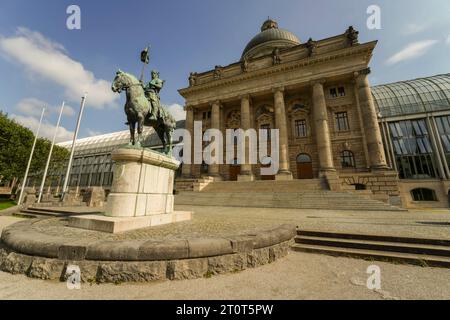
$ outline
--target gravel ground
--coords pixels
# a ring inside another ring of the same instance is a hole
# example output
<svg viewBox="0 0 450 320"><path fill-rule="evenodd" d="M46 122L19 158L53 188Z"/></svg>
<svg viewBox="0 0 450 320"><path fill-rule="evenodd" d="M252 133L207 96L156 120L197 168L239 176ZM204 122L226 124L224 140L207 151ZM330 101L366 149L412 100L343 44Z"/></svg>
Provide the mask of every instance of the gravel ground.
<svg viewBox="0 0 450 320"><path fill-rule="evenodd" d="M425 268L414 266L321 255L296 252L291 252L287 257L268 265L232 274L216 276L206 279L175 281L165 281L143 284L109 284L95 285L83 284L81 290L68 290L65 283L31 279L24 276L0 272L0 299L450 299L450 269L440 268ZM450 228L447 224L450 220L450 210L416 211L396 213L388 212L374 212L368 213L315 210L302 210L200 207L183 207L177 210L195 210L194 223L176 226L167 226L158 230L159 235L164 237L175 232L186 232L203 230L202 225L212 233L215 227L208 224L226 226L222 230L239 226L244 229L277 225L284 223L294 223L308 229L361 232L442 238L450 238ZM367 267L374 264L381 268L381 290L370 290L365 286L368 276ZM11 217L0 217L0 229L22 219Z"/></svg>

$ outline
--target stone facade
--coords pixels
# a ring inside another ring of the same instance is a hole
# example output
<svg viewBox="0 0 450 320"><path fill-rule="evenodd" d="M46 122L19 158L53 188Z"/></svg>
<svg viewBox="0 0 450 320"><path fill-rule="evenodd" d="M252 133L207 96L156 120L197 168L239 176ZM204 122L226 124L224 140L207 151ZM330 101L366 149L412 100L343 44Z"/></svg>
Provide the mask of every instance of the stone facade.
<svg viewBox="0 0 450 320"><path fill-rule="evenodd" d="M178 91L186 100L186 129L194 134L194 121L202 121L203 131L212 128L220 129L225 137L225 129L250 128L279 129L279 171L272 179L278 180L324 178L330 177L330 181L335 181L335 188L339 188L340 182L356 185L363 181L375 193L383 193L389 197L398 197L397 174L388 168L376 110L368 79L370 71L368 66L377 41L359 44L351 27L343 34L326 39L302 44L295 36L284 30L277 36L270 32L279 28L276 22L269 20L264 23L261 32L246 47L241 61L221 68L219 76L214 70L195 74L195 82L191 81L190 86ZM207 167L199 164L183 165L183 175L187 178L209 176L221 180L257 180L265 178L260 175L260 164L254 165L245 163L238 167L228 164L215 164ZM378 185L382 180L390 185ZM349 41L350 32L354 37Z"/></svg>

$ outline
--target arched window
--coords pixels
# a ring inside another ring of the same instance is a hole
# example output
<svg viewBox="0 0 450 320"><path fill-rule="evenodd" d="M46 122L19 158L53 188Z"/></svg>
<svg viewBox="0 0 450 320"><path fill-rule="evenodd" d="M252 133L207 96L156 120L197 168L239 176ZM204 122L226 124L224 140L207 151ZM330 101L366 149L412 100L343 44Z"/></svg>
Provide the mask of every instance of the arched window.
<svg viewBox="0 0 450 320"><path fill-rule="evenodd" d="M414 201L437 201L437 198L434 190L425 188L418 188L411 190L411 195Z"/></svg>
<svg viewBox="0 0 450 320"><path fill-rule="evenodd" d="M311 162L311 157L307 154L299 154L297 157L297 163L311 163L312 161Z"/></svg>
<svg viewBox="0 0 450 320"><path fill-rule="evenodd" d="M353 152L352 152L348 150L344 150L341 154L342 160L342 167L345 168L354 168L355 166L355 161Z"/></svg>

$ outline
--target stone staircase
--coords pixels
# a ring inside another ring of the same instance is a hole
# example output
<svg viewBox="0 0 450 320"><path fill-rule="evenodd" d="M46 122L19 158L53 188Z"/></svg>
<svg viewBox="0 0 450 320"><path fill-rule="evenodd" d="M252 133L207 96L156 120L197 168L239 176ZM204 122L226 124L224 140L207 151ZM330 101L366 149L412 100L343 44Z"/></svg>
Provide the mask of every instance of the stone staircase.
<svg viewBox="0 0 450 320"><path fill-rule="evenodd" d="M404 209L389 205L386 201L376 200L370 190L355 191L354 187L340 191L330 191L325 181L321 179L291 180L261 181L215 181L211 178L197 180L193 187L194 193L178 191L174 201L176 205L220 206L241 207L279 208L352 210L365 211L403 211Z"/></svg>
<svg viewBox="0 0 450 320"><path fill-rule="evenodd" d="M244 207L269 208L313 209L321 209L369 211L403 211L405 210L377 200L370 199L366 197L346 192L316 191L295 192L282 192L285 190L280 190L280 192L269 192L265 193L259 192L213 192L181 193L175 196L175 205L213 206Z"/></svg>
<svg viewBox="0 0 450 320"><path fill-rule="evenodd" d="M183 192L200 191L206 186L212 182L214 182L214 178L210 177L201 177L203 178L193 179L181 179L179 178L175 180L175 189L176 193Z"/></svg>
<svg viewBox="0 0 450 320"><path fill-rule="evenodd" d="M374 235L356 234L338 233L317 231L297 230L297 235L291 249L296 251L325 254L335 256L344 256L385 261L390 261L407 263L425 266L450 267L450 240L432 239Z"/></svg>
<svg viewBox="0 0 450 320"><path fill-rule="evenodd" d="M321 179L308 179L306 180L296 180L274 181L264 181L260 180L254 181L242 181L238 182L234 181L211 181L205 182L200 191L203 193L296 193L302 191L317 191L324 190L326 187Z"/></svg>
<svg viewBox="0 0 450 320"><path fill-rule="evenodd" d="M42 207L32 206L34 207L29 207L21 209L19 213L14 213L13 215L21 217L32 218L47 218L62 217L66 217L74 215L78 215L100 213L98 209L93 208L89 208L85 206L59 207Z"/></svg>

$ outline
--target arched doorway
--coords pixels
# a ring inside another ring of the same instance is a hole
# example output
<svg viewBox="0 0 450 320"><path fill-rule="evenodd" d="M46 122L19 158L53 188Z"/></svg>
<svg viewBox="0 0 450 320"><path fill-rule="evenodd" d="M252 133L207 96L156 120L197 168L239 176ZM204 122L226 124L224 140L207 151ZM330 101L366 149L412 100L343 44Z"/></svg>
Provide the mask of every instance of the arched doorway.
<svg viewBox="0 0 450 320"><path fill-rule="evenodd" d="M313 172L312 161L310 155L306 154L302 153L304 154L299 154L297 157L297 179L312 179L313 177Z"/></svg>
<svg viewBox="0 0 450 320"><path fill-rule="evenodd" d="M236 181L238 180L238 176L241 172L241 166L237 163L237 159L234 159L233 162L234 163L230 165L229 174L230 178L230 181Z"/></svg>

